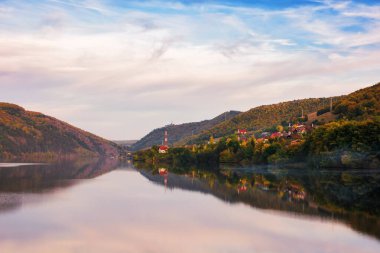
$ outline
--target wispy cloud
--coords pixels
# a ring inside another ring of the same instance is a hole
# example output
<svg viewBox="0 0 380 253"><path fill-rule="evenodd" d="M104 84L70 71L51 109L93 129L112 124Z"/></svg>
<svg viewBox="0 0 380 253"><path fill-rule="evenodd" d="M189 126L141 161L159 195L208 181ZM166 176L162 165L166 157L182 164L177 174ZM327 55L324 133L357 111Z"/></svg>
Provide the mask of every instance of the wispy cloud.
<svg viewBox="0 0 380 253"><path fill-rule="evenodd" d="M43 1L7 1L0 4L0 88L7 91L0 93L0 100L14 102L48 113L106 137L114 139L139 137L151 129L172 121L177 123L208 118L228 109L247 110L253 106L297 98L334 95L345 93L378 81L380 69L380 20L378 16L380 5L372 5L350 1L318 1L313 5L300 5L281 8L268 8L262 6L233 5L222 2L188 4L183 2L159 1L73 1L47 0ZM102 129L96 123L98 114L115 126L111 129Z"/></svg>

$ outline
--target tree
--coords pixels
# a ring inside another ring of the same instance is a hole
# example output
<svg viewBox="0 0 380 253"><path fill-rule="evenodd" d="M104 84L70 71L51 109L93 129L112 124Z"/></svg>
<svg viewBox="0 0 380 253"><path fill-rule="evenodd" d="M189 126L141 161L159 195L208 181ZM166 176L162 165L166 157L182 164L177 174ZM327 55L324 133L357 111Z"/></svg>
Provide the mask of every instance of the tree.
<svg viewBox="0 0 380 253"><path fill-rule="evenodd" d="M215 142L213 135L211 135L209 140L209 144L214 144Z"/></svg>

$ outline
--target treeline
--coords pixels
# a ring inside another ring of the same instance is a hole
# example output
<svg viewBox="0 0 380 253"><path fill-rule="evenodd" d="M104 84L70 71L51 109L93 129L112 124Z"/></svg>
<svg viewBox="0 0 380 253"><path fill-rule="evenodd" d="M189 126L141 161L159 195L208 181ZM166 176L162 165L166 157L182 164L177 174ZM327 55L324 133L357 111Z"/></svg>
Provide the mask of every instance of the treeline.
<svg viewBox="0 0 380 253"><path fill-rule="evenodd" d="M162 154L158 152L158 146L153 146L151 149L143 150L135 152L132 159L136 162L142 162L146 164L164 164L175 167L178 166L183 167L181 166L199 165L205 165L212 168L218 167L219 162L218 153L214 149L210 148L203 149L202 151L196 151L193 149L186 147L182 147L170 148L166 154Z"/></svg>
<svg viewBox="0 0 380 253"><path fill-rule="evenodd" d="M227 138L222 138L215 144L212 137L208 144L201 144L178 148L170 148L168 154L159 154L157 146L152 149L135 153L135 160L145 161L154 163L163 161L175 165L198 164L238 163L247 164L286 163L292 162L307 161L315 162L315 165L325 167L359 167L380 168L380 120L368 120L363 122L353 121L346 121L332 122L319 127L311 132L301 135L296 139L289 139L284 137L261 139L257 139L253 136L240 142L236 136L232 135Z"/></svg>

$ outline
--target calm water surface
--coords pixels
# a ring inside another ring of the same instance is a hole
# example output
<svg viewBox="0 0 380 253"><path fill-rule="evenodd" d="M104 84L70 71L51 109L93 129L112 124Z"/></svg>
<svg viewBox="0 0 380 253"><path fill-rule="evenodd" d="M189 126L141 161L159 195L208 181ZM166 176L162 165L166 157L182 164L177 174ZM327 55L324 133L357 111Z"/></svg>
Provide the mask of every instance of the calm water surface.
<svg viewBox="0 0 380 253"><path fill-rule="evenodd" d="M332 171L306 173L299 170L292 170L245 168L224 168L220 173L198 168L184 169L155 168L137 169L129 165L120 165L115 161L62 161L53 165L27 165L12 167L8 166L0 168L0 253L90 252L235 252L380 252L379 191L379 173L370 171L341 173Z"/></svg>

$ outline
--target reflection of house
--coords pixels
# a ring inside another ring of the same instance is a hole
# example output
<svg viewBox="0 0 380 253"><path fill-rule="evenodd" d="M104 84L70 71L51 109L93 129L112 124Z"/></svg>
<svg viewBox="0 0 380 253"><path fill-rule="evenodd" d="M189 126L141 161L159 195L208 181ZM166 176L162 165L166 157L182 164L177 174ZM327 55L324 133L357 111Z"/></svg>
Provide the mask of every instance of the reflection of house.
<svg viewBox="0 0 380 253"><path fill-rule="evenodd" d="M164 138L163 145L160 146L158 150L159 152L159 153L163 154L168 152L169 148L168 143L168 135L167 131L165 131L164 136Z"/></svg>
<svg viewBox="0 0 380 253"><path fill-rule="evenodd" d="M163 175L167 175L168 174L168 170L165 168L159 168L158 170L159 174L163 176Z"/></svg>
<svg viewBox="0 0 380 253"><path fill-rule="evenodd" d="M295 184L290 183L292 184L287 184L283 190L282 190L285 195L289 198L289 201L296 200L305 200L306 198L306 194L305 190L299 185Z"/></svg>
<svg viewBox="0 0 380 253"><path fill-rule="evenodd" d="M159 175L164 177L164 182L165 188L167 187L168 179L168 169L164 168L160 168L158 169Z"/></svg>
<svg viewBox="0 0 380 253"><path fill-rule="evenodd" d="M239 195L240 192L244 192L247 191L247 186L245 185L240 185L242 186L238 186L237 191Z"/></svg>

